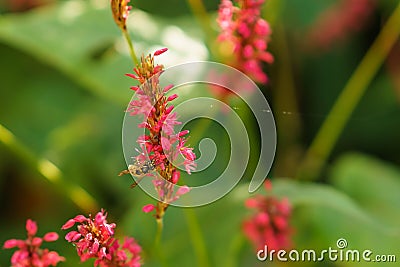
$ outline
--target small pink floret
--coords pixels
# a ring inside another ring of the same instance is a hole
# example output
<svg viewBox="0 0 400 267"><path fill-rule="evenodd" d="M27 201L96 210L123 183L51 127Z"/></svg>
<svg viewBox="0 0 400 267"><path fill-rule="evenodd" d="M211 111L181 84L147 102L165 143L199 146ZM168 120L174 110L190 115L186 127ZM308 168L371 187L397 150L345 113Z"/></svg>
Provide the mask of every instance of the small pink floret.
<svg viewBox="0 0 400 267"><path fill-rule="evenodd" d="M148 213L154 210L155 208L155 206L151 204L147 204L149 205L146 205L142 208L143 212Z"/></svg>

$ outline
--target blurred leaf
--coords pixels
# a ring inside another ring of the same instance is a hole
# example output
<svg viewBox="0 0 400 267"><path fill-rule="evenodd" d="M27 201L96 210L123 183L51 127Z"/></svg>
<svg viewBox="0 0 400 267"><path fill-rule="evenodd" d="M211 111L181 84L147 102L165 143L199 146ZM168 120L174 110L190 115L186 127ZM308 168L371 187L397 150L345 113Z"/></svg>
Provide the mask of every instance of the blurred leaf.
<svg viewBox="0 0 400 267"><path fill-rule="evenodd" d="M127 48L118 29L114 24L109 6L109 1L66 1L53 6L38 9L24 14L12 15L7 15L0 18L0 40L29 53L64 72L74 80L88 89L94 94L117 103L126 104L132 94L128 89L132 84L134 80L122 77L126 73L132 71L133 65L130 60ZM190 19L182 20L176 20L177 24L185 25L185 32L181 31L179 27L166 20L156 19L139 10L134 10L128 20L128 28L133 34L133 41L137 51L153 52L156 48L162 45L168 45L171 51L168 56L159 60L168 66L168 59L175 64L190 59L204 59L208 56L204 45L187 34L186 30L193 33L193 23Z"/></svg>
<svg viewBox="0 0 400 267"><path fill-rule="evenodd" d="M335 186L353 198L358 203L371 213L378 220L394 227L399 227L400 215L400 170L399 168L374 158L360 154L349 154L340 158L335 164L333 168L331 180Z"/></svg>

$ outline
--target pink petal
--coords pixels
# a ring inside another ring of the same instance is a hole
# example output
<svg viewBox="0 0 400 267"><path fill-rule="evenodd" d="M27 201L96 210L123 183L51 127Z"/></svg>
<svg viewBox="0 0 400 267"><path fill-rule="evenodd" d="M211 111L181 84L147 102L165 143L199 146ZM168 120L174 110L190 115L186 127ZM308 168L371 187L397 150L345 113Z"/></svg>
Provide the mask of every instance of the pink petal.
<svg viewBox="0 0 400 267"><path fill-rule="evenodd" d="M180 137L181 137L188 134L189 132L189 130L185 130L178 133L179 138Z"/></svg>
<svg viewBox="0 0 400 267"><path fill-rule="evenodd" d="M56 266L58 262L63 261L65 261L65 258L61 256L56 252L52 251L50 251L46 253L45 252L43 256L42 254L42 259L44 266L48 266L53 265L51 266Z"/></svg>
<svg viewBox="0 0 400 267"><path fill-rule="evenodd" d="M82 235L76 231L72 231L68 233L67 234L65 237L65 239L69 242L74 242L79 239Z"/></svg>
<svg viewBox="0 0 400 267"><path fill-rule="evenodd" d="M257 208L259 205L260 201L256 198L250 198L245 201L245 206L248 208Z"/></svg>
<svg viewBox="0 0 400 267"><path fill-rule="evenodd" d="M36 235L37 230L37 226L36 222L32 221L34 220L28 219L26 223L26 229L29 236L33 236Z"/></svg>
<svg viewBox="0 0 400 267"><path fill-rule="evenodd" d="M91 248L90 247L90 252L91 254L95 254L99 251L100 245L98 239L95 239L95 240Z"/></svg>
<svg viewBox="0 0 400 267"><path fill-rule="evenodd" d="M265 190L268 191L272 190L272 184L270 180L265 180L264 185Z"/></svg>
<svg viewBox="0 0 400 267"><path fill-rule="evenodd" d="M180 172L178 171L174 171L172 175L172 183L176 184L179 180L180 176Z"/></svg>
<svg viewBox="0 0 400 267"><path fill-rule="evenodd" d="M167 86L163 89L163 90L164 93L168 92L170 89L174 87L174 86L175 85L171 84Z"/></svg>
<svg viewBox="0 0 400 267"><path fill-rule="evenodd" d="M160 50L155 51L154 56L157 56L162 54L168 50L168 48L161 48L163 49L158 49Z"/></svg>
<svg viewBox="0 0 400 267"><path fill-rule="evenodd" d="M179 96L176 94L172 94L174 95L169 96L167 99L168 102L173 100L177 98Z"/></svg>
<svg viewBox="0 0 400 267"><path fill-rule="evenodd" d="M69 220L63 225L61 229L64 230L71 228L76 222L74 219L71 219Z"/></svg>
<svg viewBox="0 0 400 267"><path fill-rule="evenodd" d="M39 247L42 243L43 240L41 239L43 238L35 237L32 239L32 245L35 246Z"/></svg>
<svg viewBox="0 0 400 267"><path fill-rule="evenodd" d="M5 241L5 242L3 246L4 249L15 248L13 247L18 247L24 244L25 242L21 240L13 239L12 239Z"/></svg>
<svg viewBox="0 0 400 267"><path fill-rule="evenodd" d="M52 242L57 240L59 236L58 235L58 234L54 232L50 232L46 234L45 235L43 238L46 242Z"/></svg>
<svg viewBox="0 0 400 267"><path fill-rule="evenodd" d="M176 196L180 196L185 194L189 192L190 190L191 189L187 186L185 185L180 187L179 186L178 192L177 190Z"/></svg>
<svg viewBox="0 0 400 267"><path fill-rule="evenodd" d="M171 105L165 110L165 114L167 115L173 110L174 106L172 105Z"/></svg>

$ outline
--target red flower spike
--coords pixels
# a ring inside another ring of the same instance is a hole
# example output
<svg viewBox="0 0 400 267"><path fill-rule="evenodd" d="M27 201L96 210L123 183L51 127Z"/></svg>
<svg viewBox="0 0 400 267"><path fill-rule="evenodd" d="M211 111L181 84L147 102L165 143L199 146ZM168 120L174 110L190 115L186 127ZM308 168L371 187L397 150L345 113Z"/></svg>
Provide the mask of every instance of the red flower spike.
<svg viewBox="0 0 400 267"><path fill-rule="evenodd" d="M191 148L186 147L184 135L189 132L186 131L176 134L174 130L175 125L182 124L177 119L177 114L173 112L174 106L168 104L179 96L175 94L168 97L164 94L174 86L170 84L162 89L159 83L159 77L164 69L162 65L155 65L154 61L154 57L163 54L168 49L164 48L159 50L154 53L142 58L139 65L134 70L134 74L127 75L139 81L140 85L136 92L136 98L130 104L127 110L131 115L143 115L143 121L137 126L140 128L145 128L149 131L144 137L140 136L137 141L141 148L141 153L136 157L136 161L141 162L149 158L154 165L159 175L158 176L151 173L147 174L156 178L153 182L160 199L160 201L157 206L150 204L143 207L143 211L147 213L156 210L156 218L161 218L170 202L174 201L181 195L190 191L185 188L175 193L173 185L178 181L180 173L177 169L177 165L184 165L186 170L189 174L193 171L196 165L194 161L196 157ZM183 155L185 159L181 162L177 162L179 153Z"/></svg>
<svg viewBox="0 0 400 267"><path fill-rule="evenodd" d="M237 0L237 6L236 8L230 0L222 0L219 8L219 12L217 21L221 29L218 41L229 45L224 47L224 51L228 51L227 56L234 54L234 59L230 64L234 67L244 72L257 82L264 83L268 82L268 77L263 71L262 66L262 62L273 63L273 57L269 52L265 51L271 34L271 30L268 22L261 18L261 10L264 0L255 1L253 0Z"/></svg>
<svg viewBox="0 0 400 267"><path fill-rule="evenodd" d="M261 249L266 245L272 250L273 249L277 250L290 248L291 244L291 235L292 231L289 225L289 220L291 216L291 209L287 199L278 200L275 196L268 196L256 195L258 196L248 199L245 203L246 207L256 210L256 213L251 217L247 219L243 222L243 231L247 238L250 240L257 251ZM271 188L271 184L268 179L264 186L269 192Z"/></svg>

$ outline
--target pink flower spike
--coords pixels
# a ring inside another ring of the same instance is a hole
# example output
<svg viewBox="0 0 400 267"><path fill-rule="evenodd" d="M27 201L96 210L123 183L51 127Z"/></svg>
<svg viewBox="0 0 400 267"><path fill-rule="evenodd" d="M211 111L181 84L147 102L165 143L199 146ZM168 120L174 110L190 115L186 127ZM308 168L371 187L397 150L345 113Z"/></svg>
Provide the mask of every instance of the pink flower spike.
<svg viewBox="0 0 400 267"><path fill-rule="evenodd" d="M134 91L136 91L140 88L137 86L131 86L130 89Z"/></svg>
<svg viewBox="0 0 400 267"><path fill-rule="evenodd" d="M147 204L149 205L146 205L142 208L143 212L148 213L154 210L155 208L156 207L152 204Z"/></svg>
<svg viewBox="0 0 400 267"><path fill-rule="evenodd" d="M93 244L91 248L90 247L90 252L91 254L95 254L99 251L100 245L98 239L95 239Z"/></svg>
<svg viewBox="0 0 400 267"><path fill-rule="evenodd" d="M12 239L5 242L4 248L9 248L18 247L19 249L15 251L11 258L11 265L15 267L26 267L30 266L41 267L56 266L59 261L65 260L63 257L59 256L57 252L47 250L40 247L42 244L44 239L35 236L38 228L36 223L29 218L26 223L26 228L28 236L26 240L22 240ZM52 241L55 233L49 233L45 235L46 241Z"/></svg>
<svg viewBox="0 0 400 267"><path fill-rule="evenodd" d="M49 242L53 242L57 240L59 236L58 235L58 234L54 232L50 232L46 234L45 235L43 238L44 241Z"/></svg>
<svg viewBox="0 0 400 267"><path fill-rule="evenodd" d="M167 48L164 48L160 49L154 52L154 56L158 56L164 53L169 49Z"/></svg>
<svg viewBox="0 0 400 267"><path fill-rule="evenodd" d="M37 232L37 226L36 222L35 222L30 219L28 219L26 223L26 231L27 229L28 236L34 236Z"/></svg>
<svg viewBox="0 0 400 267"><path fill-rule="evenodd" d="M178 95L176 94L172 94L174 95L169 96L167 99L168 102L172 101L178 97Z"/></svg>
<svg viewBox="0 0 400 267"><path fill-rule="evenodd" d="M174 87L174 86L175 85L171 84L167 86L163 89L163 93L165 93L169 91L170 89Z"/></svg>

